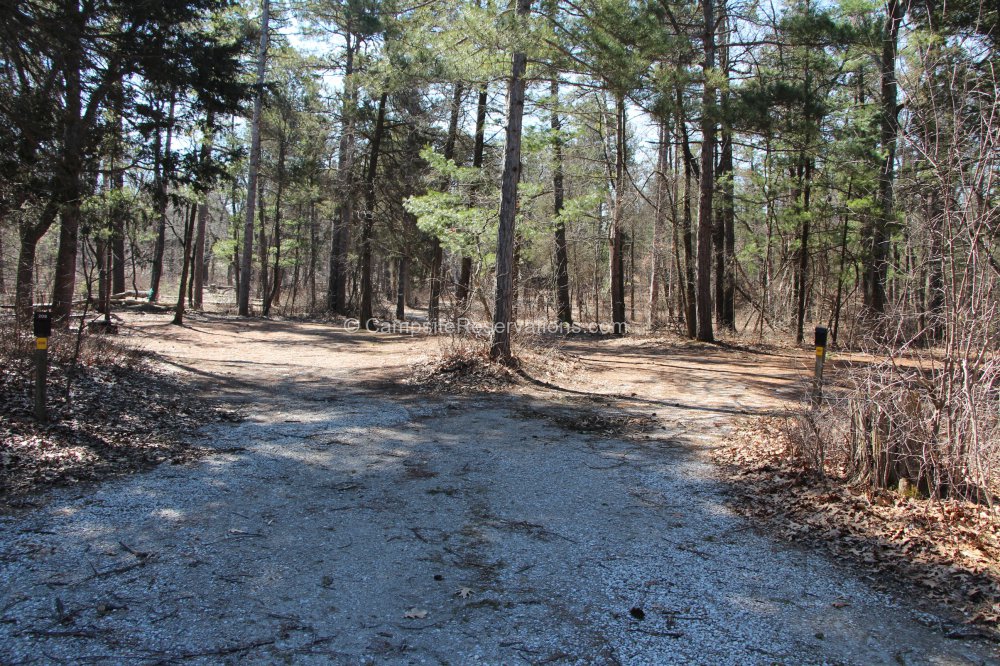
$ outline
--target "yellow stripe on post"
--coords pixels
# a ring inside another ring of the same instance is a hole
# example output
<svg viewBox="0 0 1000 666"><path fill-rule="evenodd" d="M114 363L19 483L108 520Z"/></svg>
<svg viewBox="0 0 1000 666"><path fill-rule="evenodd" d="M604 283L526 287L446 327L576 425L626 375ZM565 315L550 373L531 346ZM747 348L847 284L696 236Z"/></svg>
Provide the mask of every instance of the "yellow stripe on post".
<svg viewBox="0 0 1000 666"><path fill-rule="evenodd" d="M48 338L39 337L41 338L36 338L36 350L47 350L48 344Z"/></svg>
<svg viewBox="0 0 1000 666"><path fill-rule="evenodd" d="M822 398L823 368L825 360L825 350L828 340L828 328L820 326L815 328L815 346L816 350L815 373L813 382L812 401L812 407L815 408L820 405Z"/></svg>

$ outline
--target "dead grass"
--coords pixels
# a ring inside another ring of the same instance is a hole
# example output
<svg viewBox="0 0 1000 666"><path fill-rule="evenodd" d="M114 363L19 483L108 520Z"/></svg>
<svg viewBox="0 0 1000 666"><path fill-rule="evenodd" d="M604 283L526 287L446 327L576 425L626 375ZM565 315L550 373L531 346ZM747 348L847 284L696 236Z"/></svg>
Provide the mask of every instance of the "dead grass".
<svg viewBox="0 0 1000 666"><path fill-rule="evenodd" d="M915 601L943 602L971 623L995 632L1000 626L1000 509L958 500L931 500L909 497L890 491L864 493L851 487L837 469L828 469L825 477L808 471L813 463L802 456L796 419L772 418L748 421L714 454L732 488L735 508L742 514L766 521L777 534L796 542L806 541L821 546L867 570L874 584L901 589Z"/></svg>

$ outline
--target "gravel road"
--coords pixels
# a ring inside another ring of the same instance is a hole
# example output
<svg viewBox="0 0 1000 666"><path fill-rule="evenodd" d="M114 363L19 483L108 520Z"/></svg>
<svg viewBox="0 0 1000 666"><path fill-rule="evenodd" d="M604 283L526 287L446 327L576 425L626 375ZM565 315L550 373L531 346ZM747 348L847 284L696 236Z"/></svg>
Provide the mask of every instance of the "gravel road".
<svg viewBox="0 0 1000 666"><path fill-rule="evenodd" d="M0 659L3 663L586 664L873 664L1000 664L988 646L944 638L935 619L881 593L826 557L770 539L725 509L723 488L702 452L726 432L729 415L679 404L613 404L574 394L539 389L498 396L433 397L377 390L363 381L366 366L407 365L415 351L405 340L358 359L357 341L307 328L228 330L229 361L219 331L206 324L157 349L166 357L189 367L246 410L245 422L207 427L203 439L219 452L190 465L170 465L96 487L54 492L36 509L0 517ZM563 428L576 417L625 409L655 412L659 425L652 432L615 436ZM232 360L233 345L242 346L241 360L270 358L268 365ZM187 346L195 336L205 336L197 353Z"/></svg>

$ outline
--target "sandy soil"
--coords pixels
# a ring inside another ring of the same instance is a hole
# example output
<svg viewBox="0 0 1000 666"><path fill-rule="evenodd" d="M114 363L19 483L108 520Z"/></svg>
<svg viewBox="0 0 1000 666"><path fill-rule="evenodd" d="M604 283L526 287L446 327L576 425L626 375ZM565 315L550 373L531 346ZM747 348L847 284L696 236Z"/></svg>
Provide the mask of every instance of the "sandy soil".
<svg viewBox="0 0 1000 666"><path fill-rule="evenodd" d="M941 620L871 589L865 580L822 556L769 538L725 508L725 490L704 453L729 433L738 416L781 412L801 390L810 358L790 352L768 355L692 345L668 346L653 341L571 340L562 347L563 371L533 373L532 381L506 394L426 395L401 385L413 364L441 347L434 339L343 332L333 325L192 318L183 329L152 315L132 320L126 333L211 397L243 406L245 422L209 426L202 438L219 452L196 464L170 466L89 489L53 493L42 509L0 518L0 655L5 663L90 662L502 664L831 663L1000 663L989 645L944 639ZM582 427L596 416L655 417L655 427L619 433Z"/></svg>

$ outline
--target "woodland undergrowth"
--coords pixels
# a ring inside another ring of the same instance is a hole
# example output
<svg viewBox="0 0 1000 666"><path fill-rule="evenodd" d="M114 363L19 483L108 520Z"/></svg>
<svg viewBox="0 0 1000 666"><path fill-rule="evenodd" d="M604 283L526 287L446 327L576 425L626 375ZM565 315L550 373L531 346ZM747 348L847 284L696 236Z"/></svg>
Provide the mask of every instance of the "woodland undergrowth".
<svg viewBox="0 0 1000 666"><path fill-rule="evenodd" d="M77 354L77 332L55 331L49 343L49 370L47 384L47 422L36 421L33 411L34 369L32 357L35 342L30 331L9 321L0 323L0 504L15 506L31 502L28 496L46 487L65 486L127 473L169 460L179 464L204 452L191 444L193 431L204 423L233 415L199 399L179 381L157 369L150 356L110 336L82 334Z"/></svg>

